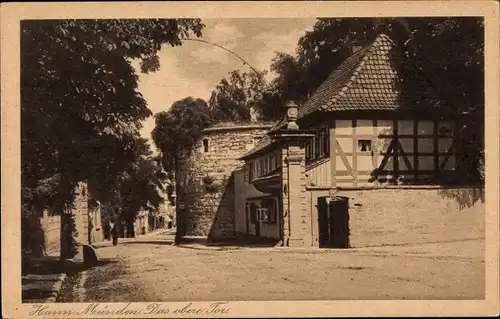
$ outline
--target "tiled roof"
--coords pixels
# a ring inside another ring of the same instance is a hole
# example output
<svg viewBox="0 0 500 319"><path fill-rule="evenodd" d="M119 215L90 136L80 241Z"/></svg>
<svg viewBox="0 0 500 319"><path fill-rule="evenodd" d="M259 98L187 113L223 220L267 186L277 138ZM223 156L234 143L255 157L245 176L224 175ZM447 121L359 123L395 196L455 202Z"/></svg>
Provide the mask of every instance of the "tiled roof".
<svg viewBox="0 0 500 319"><path fill-rule="evenodd" d="M245 158L252 155L257 153L267 147L272 144L272 140L267 134L263 136L251 150L244 154L241 158Z"/></svg>
<svg viewBox="0 0 500 319"><path fill-rule="evenodd" d="M298 117L302 118L316 111L359 111L390 110L425 107L439 108L443 104L436 91L422 74L405 59L402 52L387 35L382 34L378 36L373 43L359 50L347 58L337 69L332 72L325 82L320 85L316 91L298 110Z"/></svg>

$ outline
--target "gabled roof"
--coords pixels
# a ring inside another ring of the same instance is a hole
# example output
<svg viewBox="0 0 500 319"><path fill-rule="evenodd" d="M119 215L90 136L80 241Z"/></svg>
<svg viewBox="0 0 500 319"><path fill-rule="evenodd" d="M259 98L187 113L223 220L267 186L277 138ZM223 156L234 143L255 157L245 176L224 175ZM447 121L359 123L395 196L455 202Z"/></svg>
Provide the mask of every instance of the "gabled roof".
<svg viewBox="0 0 500 319"><path fill-rule="evenodd" d="M330 75L325 82L320 85L316 91L298 110L299 119L317 111L391 111L403 109L412 109L424 107L440 108L444 103L422 73L408 61L404 57L402 52L388 36L381 34L369 45L359 50L350 56L336 69Z"/></svg>

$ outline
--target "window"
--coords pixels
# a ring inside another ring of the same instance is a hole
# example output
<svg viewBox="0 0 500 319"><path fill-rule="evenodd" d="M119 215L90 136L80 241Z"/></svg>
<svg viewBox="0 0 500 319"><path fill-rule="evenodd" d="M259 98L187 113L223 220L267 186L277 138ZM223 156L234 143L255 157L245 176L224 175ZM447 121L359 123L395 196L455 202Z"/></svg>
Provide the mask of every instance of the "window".
<svg viewBox="0 0 500 319"><path fill-rule="evenodd" d="M276 167L275 166L275 157L274 155L270 155L269 160L269 167L270 165L269 169L270 171L274 171Z"/></svg>
<svg viewBox="0 0 500 319"><path fill-rule="evenodd" d="M328 157L330 152L329 147L329 129L326 125L317 130L316 134L311 140L307 141L305 150L306 154L306 162L309 163L315 160L323 158Z"/></svg>
<svg viewBox="0 0 500 319"><path fill-rule="evenodd" d="M203 149L204 153L207 153L209 150L209 143L208 139L204 139L203 142Z"/></svg>
<svg viewBox="0 0 500 319"><path fill-rule="evenodd" d="M268 198L262 200L261 215L261 220L266 222L269 223L273 224L277 222L278 209L277 200L274 198Z"/></svg>
<svg viewBox="0 0 500 319"><path fill-rule="evenodd" d="M370 140L358 140L358 151L361 152L371 152L372 150L372 141Z"/></svg>
<svg viewBox="0 0 500 319"><path fill-rule="evenodd" d="M311 145L310 141L307 141L305 149L306 162L310 162L308 161L311 160L312 156L311 155Z"/></svg>
<svg viewBox="0 0 500 319"><path fill-rule="evenodd" d="M326 135L327 131L324 129L322 129L318 134L318 140L317 138L318 143L317 148L318 153L318 157L321 158L326 156L328 152L327 151L327 146L326 142L327 140Z"/></svg>
<svg viewBox="0 0 500 319"><path fill-rule="evenodd" d="M260 206L254 203L250 202L246 202L246 210L250 218L250 223L255 224L258 222L273 224L277 224L278 210L278 206L276 198L267 198L263 199Z"/></svg>
<svg viewBox="0 0 500 319"><path fill-rule="evenodd" d="M257 221L262 222L267 222L269 219L269 213L267 208L263 207L264 208L257 208Z"/></svg>
<svg viewBox="0 0 500 319"><path fill-rule="evenodd" d="M249 183L251 183L253 179L254 173L254 164L252 161L250 164L249 162L248 169L248 179Z"/></svg>

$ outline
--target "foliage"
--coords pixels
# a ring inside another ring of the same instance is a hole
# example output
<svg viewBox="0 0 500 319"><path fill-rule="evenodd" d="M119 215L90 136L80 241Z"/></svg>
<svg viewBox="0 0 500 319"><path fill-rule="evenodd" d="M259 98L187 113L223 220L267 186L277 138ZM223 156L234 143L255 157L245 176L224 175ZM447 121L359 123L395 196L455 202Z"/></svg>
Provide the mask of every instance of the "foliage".
<svg viewBox="0 0 500 319"><path fill-rule="evenodd" d="M76 239L78 236L78 231L76 225L75 216L71 212L71 206L68 206L62 213L61 225L62 229L61 234L61 248L60 255L61 259L69 259L75 257L78 253L78 248Z"/></svg>
<svg viewBox="0 0 500 319"><path fill-rule="evenodd" d="M407 56L413 59L417 66L432 77L450 95L457 95L454 102L463 102L470 106L482 103L482 73L484 49L483 44L483 24L481 20L469 18L427 18L381 19L362 18L354 19L323 19L319 19L313 29L300 38L295 56L279 53L274 58L271 68L279 76L272 82L283 100L295 100L302 103L321 84L334 69L350 55L351 45L365 45L371 42L381 33L387 34L403 48ZM456 89L457 85L461 88L469 88L465 91ZM456 76L458 73L464 77ZM460 96L454 92L459 92Z"/></svg>
<svg viewBox="0 0 500 319"><path fill-rule="evenodd" d="M39 216L37 213L32 210L24 210L29 213L21 215L21 247L23 256L34 256L39 257L45 255L45 239L44 235L42 231L42 227Z"/></svg>
<svg viewBox="0 0 500 319"><path fill-rule="evenodd" d="M204 188L207 193L214 193L218 192L219 188L219 186L215 181L213 177L209 175L205 175L207 176L203 177L202 181Z"/></svg>
<svg viewBox="0 0 500 319"><path fill-rule="evenodd" d="M86 180L95 187L96 198L102 201L110 200L114 195L109 191L121 175L124 168L136 159L135 149L142 121L152 114L144 99L137 89L137 76L131 64L131 59L141 59L141 72L156 71L159 67L158 51L165 45L182 45L182 39L192 34L200 36L204 26L199 19L136 19L132 20L24 20L21 25L21 127L23 208L30 208L34 205L43 206L53 202L68 203L72 202L74 195L72 191L78 181Z"/></svg>
<svg viewBox="0 0 500 319"><path fill-rule="evenodd" d="M284 114L283 104L292 99L300 104L307 99L339 64L349 56L351 45L365 45L371 42L381 33L389 35L401 48L411 62L428 76L445 99L456 108L458 114L465 114L465 121L462 126L463 154L461 161L464 165L461 169L467 180L480 179L484 145L484 27L482 19L472 18L414 18L382 19L361 18L357 19L319 19L312 30L300 38L295 56L278 53L272 62L271 70L278 75L271 83L271 93L267 98L267 106L272 108L263 112L267 117L278 118Z"/></svg>
<svg viewBox="0 0 500 319"><path fill-rule="evenodd" d="M135 157L123 170L108 192L112 195L108 201L107 210L113 212L114 218L119 217L128 224L132 224L141 210L151 211L149 212L157 211L163 202L163 198L159 193L165 191L165 184L167 176L160 164L153 156L146 139L138 139L134 146L134 151Z"/></svg>
<svg viewBox="0 0 500 319"><path fill-rule="evenodd" d="M199 137L203 129L213 123L207 103L204 100L188 97L174 103L168 111L155 114L155 127L152 132L152 138L156 147L162 152L163 158L163 165L167 172L171 172L175 171L176 157L181 150L189 152L194 143Z"/></svg>
<svg viewBox="0 0 500 319"><path fill-rule="evenodd" d="M250 117L250 106L257 107L262 120L278 120L284 115L286 102L292 100L300 104L307 100L334 69L349 56L353 45L366 45L371 42L381 33L389 35L398 45L411 63L428 76L447 102L455 107L457 114L465 115L466 120L461 126L463 146L460 170L467 180L481 179L484 148L484 58L484 27L482 19L472 18L384 18L330 19L322 18L317 20L312 31L307 32L299 39L295 56L283 53L277 53L269 69L277 75L270 83L266 83L265 78L266 72L253 72L247 73L236 70L230 73L228 78L223 78L213 91L209 101L210 115L215 122L226 121L248 121ZM173 132L158 128L176 127L175 119L165 113L157 115L157 127L153 133L157 148L163 146L162 152L176 152L180 149L179 144L188 145L197 137L196 128L193 136L186 126ZM181 135L188 132L190 140L177 143L173 137ZM166 154L166 167L173 167L174 157Z"/></svg>
<svg viewBox="0 0 500 319"><path fill-rule="evenodd" d="M212 185L214 181L214 178L212 176L208 175L207 174L204 178L203 176L202 182L206 185Z"/></svg>
<svg viewBox="0 0 500 319"><path fill-rule="evenodd" d="M260 104L263 98L267 84L265 80L266 71L257 73L255 72L241 72L238 70L231 71L228 78L223 78L212 92L209 102L212 119L217 122L227 121L246 122L250 121L252 114L251 108L254 107L254 111L260 111L261 106Z"/></svg>

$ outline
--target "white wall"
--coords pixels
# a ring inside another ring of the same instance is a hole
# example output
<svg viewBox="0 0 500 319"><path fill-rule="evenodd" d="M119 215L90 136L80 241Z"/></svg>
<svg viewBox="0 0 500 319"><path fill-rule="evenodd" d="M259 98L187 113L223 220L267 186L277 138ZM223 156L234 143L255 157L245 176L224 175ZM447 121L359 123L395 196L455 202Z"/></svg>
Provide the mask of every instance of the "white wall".
<svg viewBox="0 0 500 319"><path fill-rule="evenodd" d="M236 232L246 233L246 199L250 197L262 196L264 194L256 189L253 185L245 182L244 179L244 173L242 169L234 171L234 178L235 194L234 198L235 202L234 204L235 214L235 228Z"/></svg>
<svg viewBox="0 0 500 319"><path fill-rule="evenodd" d="M371 172L381 166L385 153L387 152L393 138L385 135L393 135L397 131L398 139L404 152L409 153L406 157L410 165L408 165L402 156L398 157L397 168L391 156L382 169L389 171L397 169L401 171L434 171L434 155L439 153L439 166L448 157L444 154L449 151L453 141L454 129L453 123L440 120L437 124L438 134L437 149L434 149L434 121L427 120L417 121L417 139L415 144L415 122L411 120L398 120L395 128L392 120L365 120L357 120L354 128L351 120L336 120L335 126L332 130L332 134L338 143L345 158L341 158L340 151L335 152L331 151L335 164L336 172L334 173L338 186L346 186L353 183L353 176L347 175L348 167L343 162L347 161L348 165L357 175L357 186L370 185ZM358 140L371 140L372 151L361 152L358 147ZM450 171L454 170L455 164L455 158L453 154L448 160L443 170ZM324 178L315 176L316 171L312 171L313 181L317 186L323 186ZM413 179L413 174L399 174L407 180ZM429 177L431 173L418 175L424 178ZM419 153L415 163L415 152Z"/></svg>

